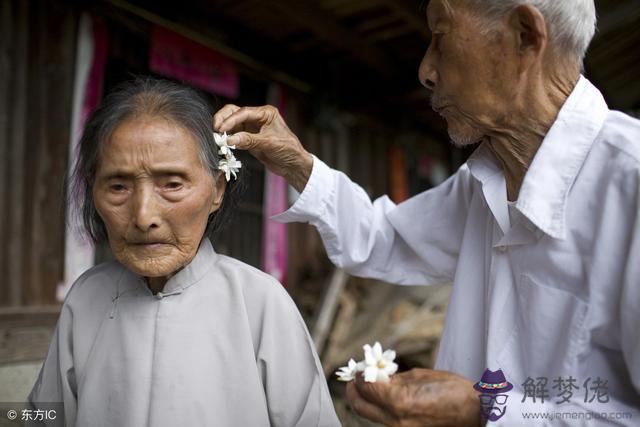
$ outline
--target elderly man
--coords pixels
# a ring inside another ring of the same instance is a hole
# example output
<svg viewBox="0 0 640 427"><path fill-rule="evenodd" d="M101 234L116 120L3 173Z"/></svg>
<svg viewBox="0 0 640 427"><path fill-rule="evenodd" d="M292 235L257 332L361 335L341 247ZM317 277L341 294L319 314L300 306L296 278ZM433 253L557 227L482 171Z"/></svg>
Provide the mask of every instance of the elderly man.
<svg viewBox="0 0 640 427"><path fill-rule="evenodd" d="M431 0L426 13L433 38L419 68L420 83L433 92L433 108L446 119L450 137L457 146L481 143L469 160L445 183L396 206L385 196L372 203L364 191L345 176L306 152L273 107L225 107L214 116L214 129L236 133L233 140L302 192L294 206L276 219L311 223L318 229L332 262L355 275L373 277L399 284L429 284L452 281L454 285L435 370L417 369L397 375L387 384L357 382L346 389L354 409L363 416L391 426L491 425L575 425L589 422L637 425L640 421L640 151L640 122L608 108L600 92L580 72L582 59L595 30L595 8L592 0Z"/></svg>

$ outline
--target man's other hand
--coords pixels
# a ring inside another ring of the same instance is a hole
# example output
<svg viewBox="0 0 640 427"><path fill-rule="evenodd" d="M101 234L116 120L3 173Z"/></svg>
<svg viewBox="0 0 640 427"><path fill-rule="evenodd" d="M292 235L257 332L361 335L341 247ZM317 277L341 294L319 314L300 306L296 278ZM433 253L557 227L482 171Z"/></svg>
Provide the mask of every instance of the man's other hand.
<svg viewBox="0 0 640 427"><path fill-rule="evenodd" d="M276 174L282 176L299 192L303 190L311 174L313 163L313 159L310 153L306 151L295 134L291 131L280 114L277 108L270 105L255 107L240 107L228 103L213 116L213 129L221 133L225 132L233 134L228 140L230 145L234 145L240 149L247 150L270 170Z"/></svg>
<svg viewBox="0 0 640 427"><path fill-rule="evenodd" d="M347 385L347 397L352 407L359 415L376 422L392 427L430 427L441 426L472 427L481 426L480 409L480 401L471 381L449 372L426 369L414 369L394 376L389 383L366 383L361 376Z"/></svg>

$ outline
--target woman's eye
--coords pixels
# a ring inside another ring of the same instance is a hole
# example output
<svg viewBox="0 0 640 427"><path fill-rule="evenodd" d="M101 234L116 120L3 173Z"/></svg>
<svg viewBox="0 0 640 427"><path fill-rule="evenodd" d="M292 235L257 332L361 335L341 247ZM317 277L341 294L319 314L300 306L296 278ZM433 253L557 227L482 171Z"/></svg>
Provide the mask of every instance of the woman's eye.
<svg viewBox="0 0 640 427"><path fill-rule="evenodd" d="M122 192L126 190L126 188L124 185L120 184L113 184L111 185L110 186L110 190L116 192Z"/></svg>

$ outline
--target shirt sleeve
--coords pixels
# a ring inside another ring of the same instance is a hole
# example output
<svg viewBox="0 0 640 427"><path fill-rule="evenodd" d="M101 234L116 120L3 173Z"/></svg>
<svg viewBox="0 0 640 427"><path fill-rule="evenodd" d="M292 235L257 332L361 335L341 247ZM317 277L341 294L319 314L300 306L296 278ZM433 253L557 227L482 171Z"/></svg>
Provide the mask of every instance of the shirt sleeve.
<svg viewBox="0 0 640 427"><path fill-rule="evenodd" d="M70 308L64 304L58 322L51 340L47 355L36 381L28 397L28 402L30 406L37 409L41 403L64 403L65 426L74 426L77 409L77 390L72 350L73 346L72 339L72 314Z"/></svg>
<svg viewBox="0 0 640 427"><path fill-rule="evenodd" d="M305 324L294 303L280 284L275 282L264 284L272 289L264 297L262 309L256 308L252 314L256 323L260 329L260 334L256 357L258 367L265 393L271 426L277 427L326 427L341 426L335 412L322 367Z"/></svg>
<svg viewBox="0 0 640 427"><path fill-rule="evenodd" d="M399 205L394 204L386 195L372 202L366 192L341 172L332 169L314 156L313 170L307 185L296 202L288 211L272 218L278 222L306 222L316 227L322 239L329 257L334 264L353 275L374 278L397 284L433 284L451 281L454 275L463 235L470 193L469 173L466 165L444 183Z"/></svg>

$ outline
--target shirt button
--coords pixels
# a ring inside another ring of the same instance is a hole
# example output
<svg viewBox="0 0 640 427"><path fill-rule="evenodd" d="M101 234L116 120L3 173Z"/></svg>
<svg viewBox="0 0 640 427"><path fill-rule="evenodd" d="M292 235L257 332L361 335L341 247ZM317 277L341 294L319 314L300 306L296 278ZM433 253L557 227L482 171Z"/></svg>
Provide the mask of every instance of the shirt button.
<svg viewBox="0 0 640 427"><path fill-rule="evenodd" d="M496 248L499 252L504 253L508 250L507 246L497 246L497 248Z"/></svg>
<svg viewBox="0 0 640 427"><path fill-rule="evenodd" d="M158 299L162 299L164 296L165 295L161 292L159 292L156 294L156 298Z"/></svg>

